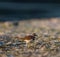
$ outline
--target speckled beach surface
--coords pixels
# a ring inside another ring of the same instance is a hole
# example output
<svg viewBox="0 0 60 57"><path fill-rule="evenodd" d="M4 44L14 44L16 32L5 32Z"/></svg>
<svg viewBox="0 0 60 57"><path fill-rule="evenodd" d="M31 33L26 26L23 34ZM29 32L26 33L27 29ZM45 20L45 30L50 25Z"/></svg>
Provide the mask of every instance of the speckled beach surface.
<svg viewBox="0 0 60 57"><path fill-rule="evenodd" d="M36 19L27 20L17 21L12 21L0 22L0 57L60 57L60 18L53 18L47 19L49 18L45 19L40 19L42 20ZM38 34L37 35L35 40L26 45L26 42L22 41L19 41L21 40L15 37L18 36L19 38L23 38L27 35L30 35L34 33Z"/></svg>

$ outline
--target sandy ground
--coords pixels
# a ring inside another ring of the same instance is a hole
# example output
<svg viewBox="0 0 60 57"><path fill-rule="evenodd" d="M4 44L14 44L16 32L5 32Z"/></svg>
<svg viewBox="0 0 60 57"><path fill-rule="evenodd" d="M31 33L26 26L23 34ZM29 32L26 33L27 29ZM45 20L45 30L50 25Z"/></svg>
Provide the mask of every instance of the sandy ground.
<svg viewBox="0 0 60 57"><path fill-rule="evenodd" d="M60 19L58 18L51 18L49 19L44 19L40 20L38 19L32 20L34 19L30 20L19 21L15 21L13 22L14 21L10 22L8 21L4 22L0 22L0 57L60 57ZM20 42L20 39L14 37L18 36L19 38L23 38L27 35L30 35L34 33L38 34L37 35L36 39L34 41L30 42L26 45L27 44L23 41Z"/></svg>

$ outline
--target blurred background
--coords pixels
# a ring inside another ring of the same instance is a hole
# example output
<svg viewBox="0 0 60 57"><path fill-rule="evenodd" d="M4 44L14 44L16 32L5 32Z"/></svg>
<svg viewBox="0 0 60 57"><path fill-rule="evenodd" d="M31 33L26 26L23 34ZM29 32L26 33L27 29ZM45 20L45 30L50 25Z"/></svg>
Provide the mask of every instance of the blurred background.
<svg viewBox="0 0 60 57"><path fill-rule="evenodd" d="M20 20L31 19L34 18L32 19L36 18L34 19L39 18L37 19L44 18L49 18L56 17L60 17L60 0L0 0L0 21L4 21L9 20L9 21L16 20Z"/></svg>

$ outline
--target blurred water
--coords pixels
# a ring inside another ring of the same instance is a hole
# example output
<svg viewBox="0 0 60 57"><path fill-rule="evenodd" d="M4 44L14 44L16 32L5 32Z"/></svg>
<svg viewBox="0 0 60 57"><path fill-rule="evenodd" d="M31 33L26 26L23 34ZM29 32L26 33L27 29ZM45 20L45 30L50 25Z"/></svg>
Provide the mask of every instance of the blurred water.
<svg viewBox="0 0 60 57"><path fill-rule="evenodd" d="M0 21L11 20L21 20L35 18L47 18L56 17L60 17L60 4L52 3L19 3L5 2L0 2Z"/></svg>

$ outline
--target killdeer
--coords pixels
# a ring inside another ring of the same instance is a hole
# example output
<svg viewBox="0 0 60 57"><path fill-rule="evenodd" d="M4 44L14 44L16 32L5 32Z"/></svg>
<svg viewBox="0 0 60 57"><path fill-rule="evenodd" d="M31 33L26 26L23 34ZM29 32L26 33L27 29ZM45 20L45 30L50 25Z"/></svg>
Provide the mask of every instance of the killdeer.
<svg viewBox="0 0 60 57"><path fill-rule="evenodd" d="M21 41L24 42L22 41L26 42L26 44L30 43L30 42L35 40L36 36L37 36L36 33L31 34L33 35L29 35L22 38L18 37L14 37L17 38Z"/></svg>

